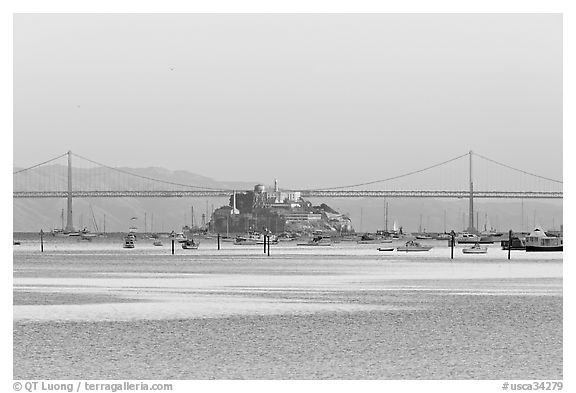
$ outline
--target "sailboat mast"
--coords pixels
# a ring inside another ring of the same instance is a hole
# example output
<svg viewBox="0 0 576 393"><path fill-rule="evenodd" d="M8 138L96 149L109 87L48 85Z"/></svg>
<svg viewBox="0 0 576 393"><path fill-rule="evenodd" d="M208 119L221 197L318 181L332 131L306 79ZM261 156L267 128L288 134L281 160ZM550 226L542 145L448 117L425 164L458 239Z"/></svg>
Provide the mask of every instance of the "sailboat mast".
<svg viewBox="0 0 576 393"><path fill-rule="evenodd" d="M93 221L94 227L96 232L100 232L99 231L95 217L93 209L91 204L89 205L90 207L91 213Z"/></svg>
<svg viewBox="0 0 576 393"><path fill-rule="evenodd" d="M388 203L386 200L385 207L385 232L388 232Z"/></svg>
<svg viewBox="0 0 576 393"><path fill-rule="evenodd" d="M419 233L422 233L422 214L420 214L420 218L419 229Z"/></svg>

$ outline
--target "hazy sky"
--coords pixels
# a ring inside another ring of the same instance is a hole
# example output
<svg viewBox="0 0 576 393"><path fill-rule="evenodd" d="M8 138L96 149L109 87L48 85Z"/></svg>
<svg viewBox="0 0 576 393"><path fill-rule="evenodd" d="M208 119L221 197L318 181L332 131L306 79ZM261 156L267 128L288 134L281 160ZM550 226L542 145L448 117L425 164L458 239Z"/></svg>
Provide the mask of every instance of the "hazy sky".
<svg viewBox="0 0 576 393"><path fill-rule="evenodd" d="M220 180L271 181L277 177L285 187L332 186L379 179L427 166L473 150L489 157L544 176L562 179L562 16L558 14L212 14L102 14L98 15L18 14L14 20L14 166L29 166L56 156L68 150L112 166L146 167L153 166L186 170Z"/></svg>

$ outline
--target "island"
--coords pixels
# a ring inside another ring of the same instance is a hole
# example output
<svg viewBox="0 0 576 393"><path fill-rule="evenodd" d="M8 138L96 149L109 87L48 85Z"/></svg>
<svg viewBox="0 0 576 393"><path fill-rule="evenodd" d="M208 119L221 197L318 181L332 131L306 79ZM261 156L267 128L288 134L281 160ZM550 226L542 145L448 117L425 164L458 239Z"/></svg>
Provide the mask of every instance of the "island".
<svg viewBox="0 0 576 393"><path fill-rule="evenodd" d="M214 210L210 220L210 231L220 233L244 233L250 231L265 231L277 234L282 233L294 233L305 234L317 232L329 232L341 234L347 234L354 233L350 218L346 215L336 211L325 203L315 206L310 202L303 199L300 192L294 191L279 191L277 179L275 180L274 191L268 192L263 184L256 184L253 191L241 192L234 192L230 197L229 204Z"/></svg>

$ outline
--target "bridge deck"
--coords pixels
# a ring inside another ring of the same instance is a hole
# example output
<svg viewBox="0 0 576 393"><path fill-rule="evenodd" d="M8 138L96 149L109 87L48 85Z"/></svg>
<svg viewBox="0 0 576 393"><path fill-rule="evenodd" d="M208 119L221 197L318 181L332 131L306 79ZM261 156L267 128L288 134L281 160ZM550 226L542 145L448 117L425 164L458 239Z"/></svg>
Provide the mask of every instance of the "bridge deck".
<svg viewBox="0 0 576 393"><path fill-rule="evenodd" d="M377 198L470 198L470 191L350 191L326 191L317 190L313 191L300 191L303 198L356 198L360 197ZM199 191L185 190L183 191L72 191L72 197L79 198L114 198L127 197L150 198L197 197L229 197L233 191L211 191L205 190ZM527 199L563 199L563 192L531 192L509 191L474 191L473 198L493 198L498 199L502 198ZM18 191L13 193L13 198L68 198L68 191Z"/></svg>

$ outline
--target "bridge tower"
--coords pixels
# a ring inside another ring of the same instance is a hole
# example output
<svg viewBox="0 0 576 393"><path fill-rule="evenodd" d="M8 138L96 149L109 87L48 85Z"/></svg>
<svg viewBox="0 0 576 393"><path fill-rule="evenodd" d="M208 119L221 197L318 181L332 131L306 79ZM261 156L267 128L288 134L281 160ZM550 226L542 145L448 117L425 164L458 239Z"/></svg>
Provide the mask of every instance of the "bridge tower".
<svg viewBox="0 0 576 393"><path fill-rule="evenodd" d="M65 230L67 232L74 232L73 222L72 207L72 166L71 151L68 151L67 156L68 154L68 178L67 213L67 224Z"/></svg>
<svg viewBox="0 0 576 393"><path fill-rule="evenodd" d="M467 231L471 233L476 233L477 231L474 225L474 220L473 197L473 163L472 161L473 153L471 149L469 152L469 225Z"/></svg>

